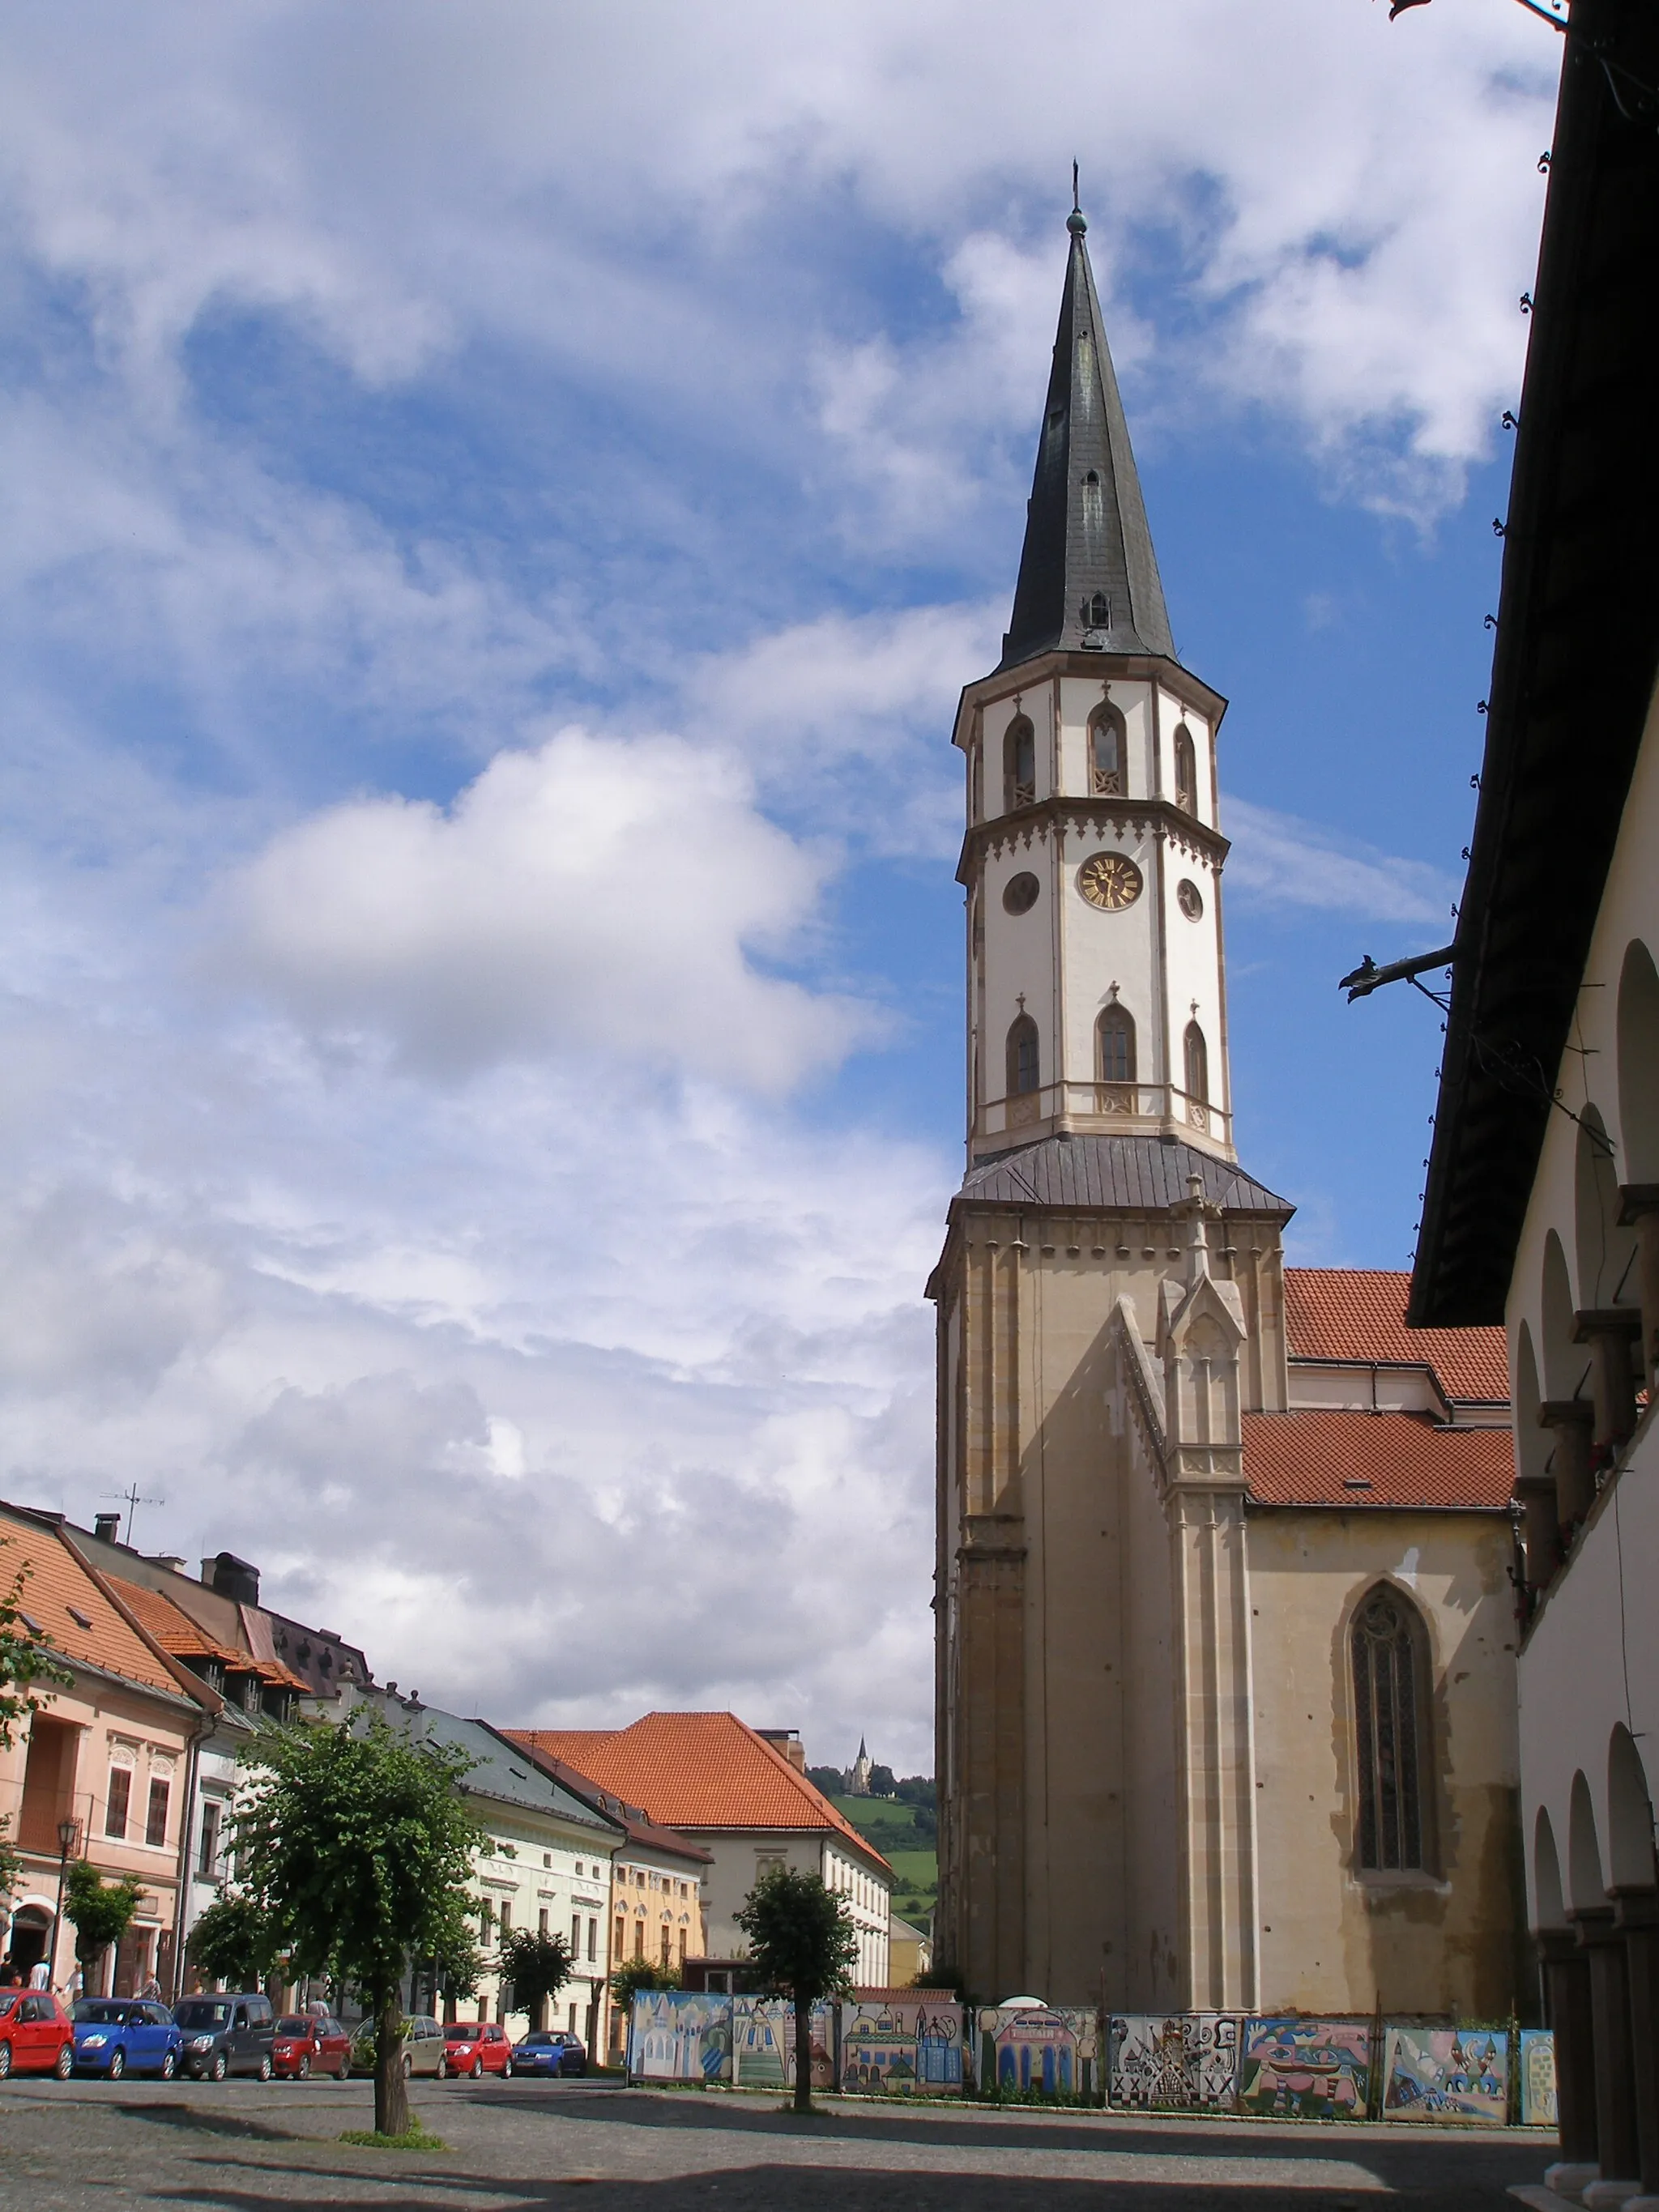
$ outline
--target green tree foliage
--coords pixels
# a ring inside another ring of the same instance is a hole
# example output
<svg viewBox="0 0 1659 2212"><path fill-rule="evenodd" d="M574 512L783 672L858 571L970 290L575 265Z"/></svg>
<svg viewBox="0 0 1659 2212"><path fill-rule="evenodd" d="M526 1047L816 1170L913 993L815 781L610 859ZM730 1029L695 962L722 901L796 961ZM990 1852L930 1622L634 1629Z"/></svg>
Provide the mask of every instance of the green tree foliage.
<svg viewBox="0 0 1659 2212"><path fill-rule="evenodd" d="M227 1893L204 1911L190 1936L187 1955L205 1976L237 1990L258 1989L275 1965L282 1947L270 1914L258 1899L246 1894Z"/></svg>
<svg viewBox="0 0 1659 2212"><path fill-rule="evenodd" d="M793 2000L795 2015L796 2074L794 2103L797 2112L811 2111L811 2014L814 2003L849 1987L851 1968L857 1954L857 1936L842 1900L828 1889L818 1875L776 1865L759 1880L733 1917L748 1939L750 1957L758 1978L769 1989Z"/></svg>
<svg viewBox="0 0 1659 2212"><path fill-rule="evenodd" d="M916 1807L937 1810L936 1783L933 1778L915 1776L901 1778L896 1784L896 1795L900 1802Z"/></svg>
<svg viewBox="0 0 1659 2212"><path fill-rule="evenodd" d="M625 2023L631 2021L634 1998L638 1991L680 1988L681 1978L677 1970L664 1968L649 1960L642 1957L625 1960L611 1974L609 1984L613 2001L621 2012Z"/></svg>
<svg viewBox="0 0 1659 2212"><path fill-rule="evenodd" d="M514 1990L513 2009L529 2013L533 2025L539 2025L541 2008L546 2001L557 1996L572 1977L574 1964L568 1946L563 1936L526 1929L511 1932L502 1939L499 1952L499 1971Z"/></svg>
<svg viewBox="0 0 1659 2212"><path fill-rule="evenodd" d="M139 1881L130 1875L107 1884L88 1862L78 1859L69 1867L64 1893L64 1912L76 1929L76 1953L84 1974L110 1947L119 1943L131 1922L143 1893Z"/></svg>
<svg viewBox="0 0 1659 2212"><path fill-rule="evenodd" d="M0 1893L9 1894L15 1891L21 1873L21 1859L10 1834L11 1815L0 1815Z"/></svg>
<svg viewBox="0 0 1659 2212"><path fill-rule="evenodd" d="M850 1784L850 1775L842 1770L828 1766L815 1766L806 1769L806 1778L825 1796L833 1798L846 1795Z"/></svg>
<svg viewBox="0 0 1659 2212"><path fill-rule="evenodd" d="M376 2022L374 2125L378 2134L401 2137L410 2125L403 2057L400 1984L410 1958L452 1959L472 1942L470 1917L476 1908L466 1887L474 1851L483 1838L459 1794L459 1783L471 1764L459 1750L393 1732L377 1712L337 1724L304 1723L262 1734L250 1756L263 1769L234 1826L246 1887L263 1903L296 1974L327 1974L362 1988Z"/></svg>
<svg viewBox="0 0 1659 2212"><path fill-rule="evenodd" d="M8 1592L0 1595L0 1748L11 1748L17 1727L41 1709L45 1702L33 1690L36 1682L71 1686L73 1675L49 1656L52 1639L43 1631L33 1627L24 1617L22 1600L32 1570L25 1561L20 1564ZM13 1538L0 1538L0 1550L14 1543Z"/></svg>

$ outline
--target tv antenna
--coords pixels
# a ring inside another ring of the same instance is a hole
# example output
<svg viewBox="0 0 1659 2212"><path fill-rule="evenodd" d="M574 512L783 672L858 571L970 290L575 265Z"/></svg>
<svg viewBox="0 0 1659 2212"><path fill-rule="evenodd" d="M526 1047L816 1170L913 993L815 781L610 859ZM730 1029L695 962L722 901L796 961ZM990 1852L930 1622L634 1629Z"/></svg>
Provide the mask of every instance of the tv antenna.
<svg viewBox="0 0 1659 2212"><path fill-rule="evenodd" d="M166 1505L166 1498L155 1498L141 1495L135 1480L125 1491L106 1492L102 1495L121 1498L127 1506L125 1544L131 1547L134 1516L138 1505Z"/></svg>

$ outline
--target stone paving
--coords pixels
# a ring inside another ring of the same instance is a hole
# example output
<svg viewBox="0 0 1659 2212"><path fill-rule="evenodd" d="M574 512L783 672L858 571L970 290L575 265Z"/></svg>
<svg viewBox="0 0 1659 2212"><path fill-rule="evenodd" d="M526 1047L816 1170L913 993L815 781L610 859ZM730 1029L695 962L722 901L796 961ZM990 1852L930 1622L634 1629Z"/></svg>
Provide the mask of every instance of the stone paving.
<svg viewBox="0 0 1659 2212"><path fill-rule="evenodd" d="M1538 2180L1557 2151L1537 2133L1285 2124L1114 2115L830 2105L822 2116L800 2122L766 2099L532 2082L415 2085L414 2110L450 2147L444 2153L386 2154L340 2145L339 2130L373 2124L368 2082L198 2085L35 2081L15 2078L0 2087L0 2212L106 2212L112 2204L189 2212L272 2212L278 2207L380 2207L383 2212L523 2212L523 2208L570 2203L597 2212L951 2212L1218 2211L1364 2212L1390 2197L1418 2212L1514 2212L1509 2186Z"/></svg>

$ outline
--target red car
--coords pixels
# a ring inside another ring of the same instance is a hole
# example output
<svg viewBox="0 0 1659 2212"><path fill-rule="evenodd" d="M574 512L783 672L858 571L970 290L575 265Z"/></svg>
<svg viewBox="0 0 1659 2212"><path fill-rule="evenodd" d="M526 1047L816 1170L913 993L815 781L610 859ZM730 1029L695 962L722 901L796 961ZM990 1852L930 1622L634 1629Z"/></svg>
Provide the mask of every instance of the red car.
<svg viewBox="0 0 1659 2212"><path fill-rule="evenodd" d="M304 2080L313 2071L332 2074L343 2081L350 2077L352 2039L343 2025L325 2015L287 2015L276 2020L271 2049L274 2072L280 2077Z"/></svg>
<svg viewBox="0 0 1659 2212"><path fill-rule="evenodd" d="M444 2028L444 2047L438 2070L441 2078L465 2074L477 2080L487 2073L499 2073L505 2080L513 2075L512 2045L503 2027L495 2023L458 2021L447 2022Z"/></svg>
<svg viewBox="0 0 1659 2212"><path fill-rule="evenodd" d="M74 2066L73 2027L70 2015L50 1991L0 1990L0 2078L19 2070L52 2073L60 2080L69 2080Z"/></svg>

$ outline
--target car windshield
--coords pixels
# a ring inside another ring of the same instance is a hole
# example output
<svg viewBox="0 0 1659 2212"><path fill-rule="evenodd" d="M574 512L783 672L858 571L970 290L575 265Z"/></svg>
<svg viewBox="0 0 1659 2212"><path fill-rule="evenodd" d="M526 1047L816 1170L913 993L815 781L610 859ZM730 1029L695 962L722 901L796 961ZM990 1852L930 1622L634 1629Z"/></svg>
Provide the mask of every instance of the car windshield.
<svg viewBox="0 0 1659 2212"><path fill-rule="evenodd" d="M226 2002L195 2001L182 2003L176 2008L174 2016L179 2027L197 2029L222 2027L228 2022L231 2007Z"/></svg>
<svg viewBox="0 0 1659 2212"><path fill-rule="evenodd" d="M125 2024L129 2017L128 2009L123 2005L105 2001L82 2000L74 2008L73 2018L76 2024Z"/></svg>
<svg viewBox="0 0 1659 2212"><path fill-rule="evenodd" d="M477 2024L462 2022L453 2022L447 2025L444 2031L447 2040L471 2042L477 2039L480 2032Z"/></svg>
<svg viewBox="0 0 1659 2212"><path fill-rule="evenodd" d="M302 2038L310 2037L314 2024L309 2018L296 2016L286 2016L278 2020L276 2025L276 2033L283 2036Z"/></svg>
<svg viewBox="0 0 1659 2212"><path fill-rule="evenodd" d="M527 2034L523 2039L524 2045L532 2046L544 2046L554 2044L556 2039L552 2034L546 2031L538 2031Z"/></svg>

